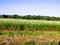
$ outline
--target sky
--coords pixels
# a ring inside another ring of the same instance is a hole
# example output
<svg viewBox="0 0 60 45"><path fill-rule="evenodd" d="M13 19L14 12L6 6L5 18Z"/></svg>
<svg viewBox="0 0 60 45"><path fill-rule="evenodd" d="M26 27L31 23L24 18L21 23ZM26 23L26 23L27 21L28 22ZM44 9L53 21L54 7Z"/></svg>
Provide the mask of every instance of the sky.
<svg viewBox="0 0 60 45"><path fill-rule="evenodd" d="M0 0L0 14L7 14L12 15L12 14L25 15L35 15L48 16L53 16L60 17L60 0Z"/></svg>

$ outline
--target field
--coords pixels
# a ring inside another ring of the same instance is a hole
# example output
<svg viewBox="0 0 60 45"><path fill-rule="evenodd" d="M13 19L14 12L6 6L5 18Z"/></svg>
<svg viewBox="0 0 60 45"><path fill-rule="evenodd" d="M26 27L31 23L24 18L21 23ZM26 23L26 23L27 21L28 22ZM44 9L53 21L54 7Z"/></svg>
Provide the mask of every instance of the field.
<svg viewBox="0 0 60 45"><path fill-rule="evenodd" d="M53 21L39 20L30 20L16 19L2 19L1 17L0 22L0 45L58 45L58 44L60 41L60 21Z"/></svg>
<svg viewBox="0 0 60 45"><path fill-rule="evenodd" d="M20 31L24 30L31 31L38 31L36 30L42 31L46 31L44 30L48 31L46 30L50 31L54 30L55 31L59 31L60 29L60 21L52 21L40 20L29 20L17 19L0 19L0 29L1 31L6 30L14 30L19 31L20 29Z"/></svg>

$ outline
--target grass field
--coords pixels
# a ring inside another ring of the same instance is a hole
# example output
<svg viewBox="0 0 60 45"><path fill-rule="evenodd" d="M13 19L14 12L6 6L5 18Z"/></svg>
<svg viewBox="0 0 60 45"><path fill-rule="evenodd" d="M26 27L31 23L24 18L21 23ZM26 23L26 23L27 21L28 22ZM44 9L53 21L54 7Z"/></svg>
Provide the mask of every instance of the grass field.
<svg viewBox="0 0 60 45"><path fill-rule="evenodd" d="M0 45L58 45L58 44L60 40L60 21L53 21L39 20L30 20L16 19L0 19Z"/></svg>
<svg viewBox="0 0 60 45"><path fill-rule="evenodd" d="M17 19L0 19L0 30L3 30L1 31L6 30L17 30L15 31L20 30L25 30L30 31L31 30L32 31L37 30L35 31L40 30L45 30L43 31L48 30L50 30L48 31L52 30L56 31L55 30L57 31L60 30L60 21L52 21L40 20L29 20Z"/></svg>
<svg viewBox="0 0 60 45"><path fill-rule="evenodd" d="M35 32L31 31L19 31L21 32L17 31L19 32L15 31L10 32L6 31L8 32L0 32L0 44L6 43L4 44L9 45L9 44L14 45L19 45L17 44L22 45L26 45L24 44L29 45L58 45L58 44L60 40L60 32L58 31L33 31Z"/></svg>

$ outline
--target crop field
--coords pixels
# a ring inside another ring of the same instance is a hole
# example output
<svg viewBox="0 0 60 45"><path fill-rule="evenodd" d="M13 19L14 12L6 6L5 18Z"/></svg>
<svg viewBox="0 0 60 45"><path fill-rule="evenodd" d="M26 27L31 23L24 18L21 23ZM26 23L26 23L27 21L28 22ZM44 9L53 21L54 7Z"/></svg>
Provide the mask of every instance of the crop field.
<svg viewBox="0 0 60 45"><path fill-rule="evenodd" d="M14 30L19 31L17 30L23 31L21 30L34 31L38 31L36 30L43 31L41 30L46 31L44 30L48 31L46 30L50 31L54 30L55 31L59 31L60 29L60 21L52 21L40 20L29 20L17 19L0 19L0 29L1 31L6 30Z"/></svg>
<svg viewBox="0 0 60 45"><path fill-rule="evenodd" d="M33 31L35 32L31 31L17 31L19 32L15 31L10 32L6 31L8 32L3 31L5 32L0 32L0 45L4 44L5 45L11 45L9 44L14 45L58 45L58 44L60 40L60 32L58 31Z"/></svg>
<svg viewBox="0 0 60 45"><path fill-rule="evenodd" d="M19 19L5 19L1 18L0 21L0 45L59 45L60 39L60 21L54 21L40 20L33 20Z"/></svg>

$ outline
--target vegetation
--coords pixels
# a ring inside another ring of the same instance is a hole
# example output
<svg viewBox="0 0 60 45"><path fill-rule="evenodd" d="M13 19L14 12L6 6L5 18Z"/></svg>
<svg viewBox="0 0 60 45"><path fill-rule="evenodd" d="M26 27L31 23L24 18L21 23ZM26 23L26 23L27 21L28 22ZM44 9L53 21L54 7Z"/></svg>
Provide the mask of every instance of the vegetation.
<svg viewBox="0 0 60 45"><path fill-rule="evenodd" d="M31 41L29 42L25 42L24 45L36 45L35 41Z"/></svg>
<svg viewBox="0 0 60 45"><path fill-rule="evenodd" d="M60 32L58 31L33 31L35 32L31 31L17 31L19 32L15 31L10 31L12 32L0 32L0 45L4 44L5 45L58 45L58 44L60 40Z"/></svg>
<svg viewBox="0 0 60 45"><path fill-rule="evenodd" d="M0 19L0 29L1 31L6 30L17 30L15 31L20 30L25 30L30 31L31 30L32 31L37 30L35 31L40 30L45 30L43 31L47 30L45 31L50 30L48 31L57 30L55 31L60 30L60 21L51 21L39 20L29 20L17 19Z"/></svg>
<svg viewBox="0 0 60 45"><path fill-rule="evenodd" d="M50 37L50 38L53 38L53 37L57 39L58 38L60 37L60 32L59 31L34 31L34 32L33 31L10 31L9 33L8 31L5 32L4 30L3 32L0 32L0 38L2 35L3 37L35 37L36 38L36 37L41 37L42 36L42 38L47 38L48 39ZM47 37L48 37L48 38Z"/></svg>
<svg viewBox="0 0 60 45"><path fill-rule="evenodd" d="M60 17L56 17L44 16L36 15L38 16L33 15L29 15L21 16L16 14L12 15L8 15L2 14L1 16L0 14L0 18L9 18L20 19L26 19L31 20L29 19L36 20L46 20L50 21L48 20L58 21L59 20L60 22Z"/></svg>
<svg viewBox="0 0 60 45"><path fill-rule="evenodd" d="M31 19L33 20L23 19L11 19L7 18L3 17L5 18L0 18L0 45L58 45L58 44L60 40L60 21L54 21L40 20L35 20ZM16 18L16 14L15 17L13 18ZM7 16L6 15L6 17L7 17Z"/></svg>

